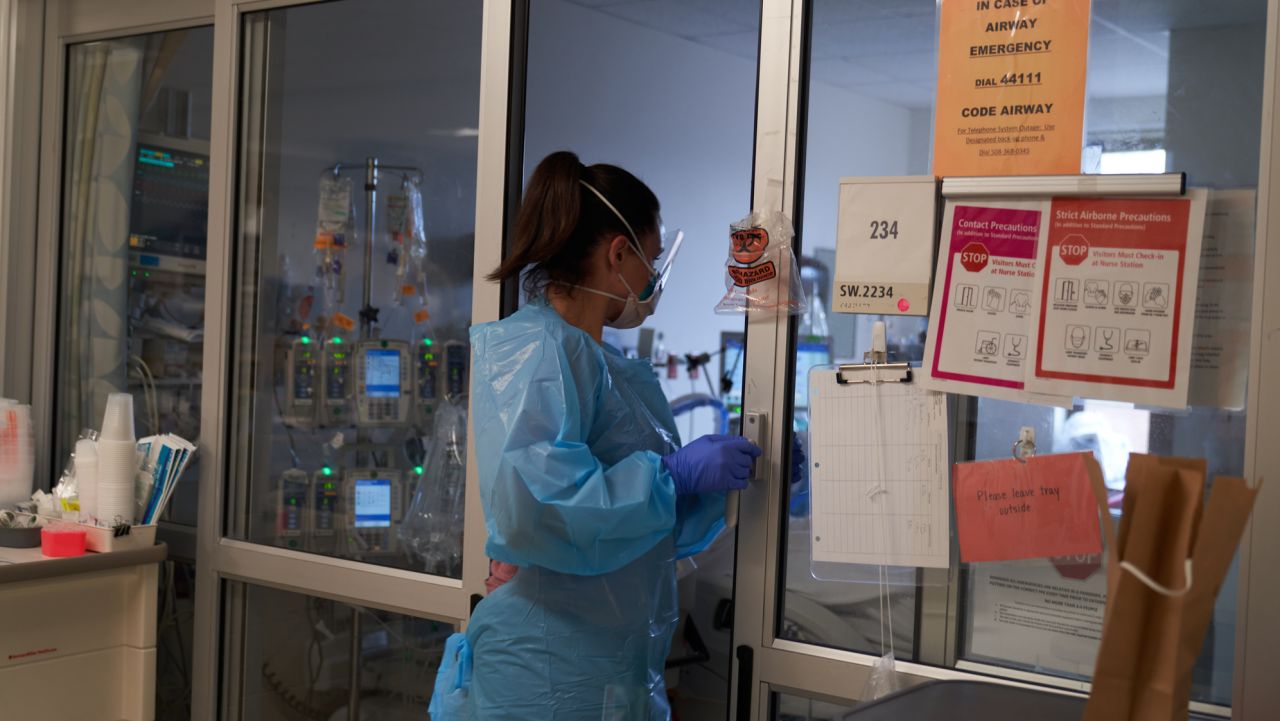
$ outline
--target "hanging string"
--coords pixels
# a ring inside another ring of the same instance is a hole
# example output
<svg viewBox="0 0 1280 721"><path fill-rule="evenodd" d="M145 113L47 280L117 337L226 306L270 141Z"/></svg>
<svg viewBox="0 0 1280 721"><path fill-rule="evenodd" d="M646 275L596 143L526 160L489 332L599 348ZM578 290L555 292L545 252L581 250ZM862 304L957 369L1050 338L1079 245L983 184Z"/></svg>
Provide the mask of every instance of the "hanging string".
<svg viewBox="0 0 1280 721"><path fill-rule="evenodd" d="M877 517L882 547L882 559L878 569L878 583L880 614L880 652L883 657L885 648L885 623L887 618L888 624L889 652L896 658L893 634L892 601L889 596L888 537L885 531L885 512L877 513ZM873 499L882 496L888 496L889 492L885 485L887 476L885 458L885 444L883 422L873 423L873 446L878 480L870 494ZM872 364L874 401L876 407L875 416L878 420L883 419L881 395L880 364L873 360Z"/></svg>

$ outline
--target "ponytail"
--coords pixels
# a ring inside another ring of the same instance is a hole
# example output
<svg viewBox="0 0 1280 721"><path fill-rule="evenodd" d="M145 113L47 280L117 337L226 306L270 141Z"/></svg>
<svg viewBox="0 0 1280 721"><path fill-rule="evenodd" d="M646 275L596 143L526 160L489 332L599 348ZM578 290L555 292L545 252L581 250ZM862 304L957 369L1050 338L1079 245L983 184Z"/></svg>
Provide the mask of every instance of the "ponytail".
<svg viewBox="0 0 1280 721"><path fill-rule="evenodd" d="M615 166L603 164L585 167L573 152L559 150L543 159L530 177L516 220L511 252L487 278L496 283L519 278L526 269L525 290L530 296L539 294L549 281L570 285L578 284L584 279L590 250L603 238L618 234L629 235L625 225L582 184L587 183L610 200L638 235L657 230L659 203L651 190L631 173Z"/></svg>

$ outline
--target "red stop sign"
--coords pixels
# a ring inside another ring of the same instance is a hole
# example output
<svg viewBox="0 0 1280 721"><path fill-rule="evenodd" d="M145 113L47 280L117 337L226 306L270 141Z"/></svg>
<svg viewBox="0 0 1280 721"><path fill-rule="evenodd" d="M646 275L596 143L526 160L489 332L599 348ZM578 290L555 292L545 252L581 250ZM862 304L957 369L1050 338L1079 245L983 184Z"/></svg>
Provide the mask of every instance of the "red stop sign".
<svg viewBox="0 0 1280 721"><path fill-rule="evenodd" d="M1074 266L1079 265L1088 257L1090 248L1087 239L1080 235L1073 234L1063 238L1058 247L1058 252L1061 259L1064 263Z"/></svg>
<svg viewBox="0 0 1280 721"><path fill-rule="evenodd" d="M982 243L976 242L971 242L962 248L960 255L960 262L965 269L970 272L978 272L985 268L989 259L989 253L986 247Z"/></svg>
<svg viewBox="0 0 1280 721"><path fill-rule="evenodd" d="M1087 579L1100 570L1102 561L1100 553L1091 555L1056 557L1049 559L1061 576L1068 579L1083 580Z"/></svg>

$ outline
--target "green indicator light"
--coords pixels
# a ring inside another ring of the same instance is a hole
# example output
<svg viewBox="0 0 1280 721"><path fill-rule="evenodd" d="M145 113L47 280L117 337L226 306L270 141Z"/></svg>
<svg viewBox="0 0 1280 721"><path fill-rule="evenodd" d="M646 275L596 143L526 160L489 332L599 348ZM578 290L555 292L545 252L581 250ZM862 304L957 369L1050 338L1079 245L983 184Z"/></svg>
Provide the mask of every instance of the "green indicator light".
<svg viewBox="0 0 1280 721"><path fill-rule="evenodd" d="M131 271L131 276L137 277L137 271L135 270L133 271Z"/></svg>
<svg viewBox="0 0 1280 721"><path fill-rule="evenodd" d="M341 337L334 337L331 342L335 344L336 345L340 345L344 342L343 341Z"/></svg>
<svg viewBox="0 0 1280 721"><path fill-rule="evenodd" d="M335 486L331 483L326 483L322 485L325 490L332 490Z"/></svg>
<svg viewBox="0 0 1280 721"><path fill-rule="evenodd" d="M148 272L144 272L144 277L150 278L150 273Z"/></svg>
<svg viewBox="0 0 1280 721"><path fill-rule="evenodd" d="M434 358L434 354L432 353L428 353L424 355L427 360L433 360Z"/></svg>
<svg viewBox="0 0 1280 721"><path fill-rule="evenodd" d="M424 337L422 343L427 346L432 346L434 341L430 338L426 338Z"/></svg>
<svg viewBox="0 0 1280 721"><path fill-rule="evenodd" d="M311 343L311 339L307 336L303 335L305 336L301 336L300 340L302 344L306 345Z"/></svg>
<svg viewBox="0 0 1280 721"><path fill-rule="evenodd" d="M422 475L424 471L424 470L423 466L418 465L420 466L415 466L414 471L415 475Z"/></svg>
<svg viewBox="0 0 1280 721"><path fill-rule="evenodd" d="M331 476L333 472L331 467L325 466L322 470L323 475L327 476Z"/></svg>

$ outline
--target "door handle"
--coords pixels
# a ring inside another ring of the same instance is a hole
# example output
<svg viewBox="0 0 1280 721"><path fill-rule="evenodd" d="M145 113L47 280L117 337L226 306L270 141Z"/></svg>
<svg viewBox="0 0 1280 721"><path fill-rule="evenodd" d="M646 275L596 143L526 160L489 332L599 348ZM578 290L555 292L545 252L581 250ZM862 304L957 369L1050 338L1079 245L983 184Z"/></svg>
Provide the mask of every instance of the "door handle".
<svg viewBox="0 0 1280 721"><path fill-rule="evenodd" d="M742 421L742 436L763 450L762 454L754 460L751 481L756 481L767 475L768 464L766 450L767 452L767 413L759 411L748 411L743 414ZM725 519L726 528L735 528L738 521L740 500L738 491L729 491L726 496Z"/></svg>

